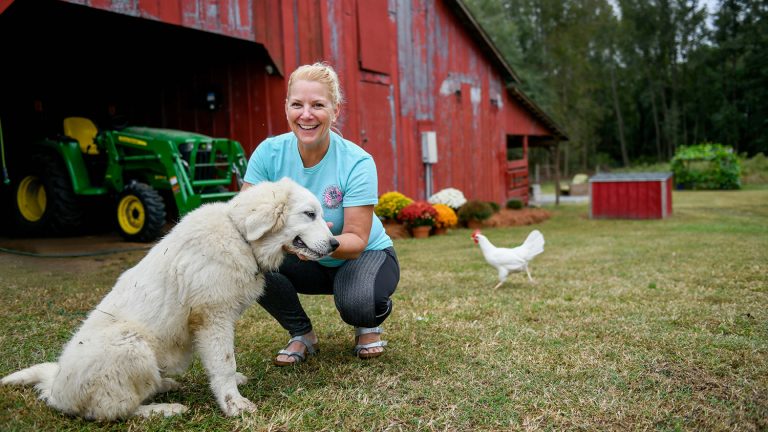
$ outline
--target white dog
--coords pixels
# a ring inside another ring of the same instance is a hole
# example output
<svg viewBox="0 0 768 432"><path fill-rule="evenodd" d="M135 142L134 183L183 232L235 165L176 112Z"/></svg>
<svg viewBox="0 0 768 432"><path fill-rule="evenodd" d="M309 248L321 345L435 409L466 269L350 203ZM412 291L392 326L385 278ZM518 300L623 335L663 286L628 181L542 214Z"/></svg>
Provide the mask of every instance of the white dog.
<svg viewBox="0 0 768 432"><path fill-rule="evenodd" d="M325 222L319 200L310 192L287 178L274 183L262 183L244 190L228 202L207 204L188 214L135 266L122 274L111 291L89 315L74 337L66 345L57 363L39 364L4 377L1 384L35 385L42 398L52 407L72 415L102 421L161 413L168 416L188 410L182 404L141 404L155 394L177 388L178 384L168 376L177 375L189 368L194 352L199 354L217 402L227 416L255 410L255 405L239 393L237 386L246 382L247 378L236 371L234 352L234 329L236 320L263 292L264 272L276 270L284 258L284 249L318 260L339 247Z"/></svg>

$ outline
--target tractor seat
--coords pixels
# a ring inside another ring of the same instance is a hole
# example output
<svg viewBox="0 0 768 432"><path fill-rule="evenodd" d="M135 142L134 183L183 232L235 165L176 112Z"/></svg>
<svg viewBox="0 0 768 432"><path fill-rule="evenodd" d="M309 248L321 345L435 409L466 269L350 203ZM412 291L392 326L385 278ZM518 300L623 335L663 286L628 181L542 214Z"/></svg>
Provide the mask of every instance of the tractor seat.
<svg viewBox="0 0 768 432"><path fill-rule="evenodd" d="M82 153L90 155L100 154L98 148L94 140L98 132L98 129L92 121L86 118L80 117L69 117L64 119L63 125L64 127L64 134L69 137L76 139L79 143L80 147Z"/></svg>

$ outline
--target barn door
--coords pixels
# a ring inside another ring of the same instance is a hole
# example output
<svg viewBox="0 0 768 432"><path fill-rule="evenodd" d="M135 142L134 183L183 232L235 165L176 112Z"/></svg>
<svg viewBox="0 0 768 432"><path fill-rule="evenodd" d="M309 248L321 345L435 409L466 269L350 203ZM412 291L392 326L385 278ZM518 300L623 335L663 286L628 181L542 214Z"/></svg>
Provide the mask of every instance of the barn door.
<svg viewBox="0 0 768 432"><path fill-rule="evenodd" d="M373 156L377 166L379 185L379 194L394 190L398 187L397 180L396 151L393 128L393 101L390 93L391 85L390 71L391 67L390 44L390 22L388 18L388 0L357 0L358 37L358 63L360 70L359 99L360 145Z"/></svg>
<svg viewBox="0 0 768 432"><path fill-rule="evenodd" d="M379 195L385 192L396 190L397 186L396 180L397 176L395 161L395 150L392 138L392 119L389 86L376 83L361 81L360 86L360 101L359 110L361 147L371 154L376 162L379 182Z"/></svg>

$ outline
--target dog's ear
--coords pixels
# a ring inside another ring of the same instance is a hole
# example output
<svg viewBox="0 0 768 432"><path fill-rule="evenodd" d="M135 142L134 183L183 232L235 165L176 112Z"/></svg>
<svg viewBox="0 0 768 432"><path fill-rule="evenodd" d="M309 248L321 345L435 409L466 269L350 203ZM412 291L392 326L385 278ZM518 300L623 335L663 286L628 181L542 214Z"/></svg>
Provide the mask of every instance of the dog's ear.
<svg viewBox="0 0 768 432"><path fill-rule="evenodd" d="M288 207L288 196L284 191L279 190L267 192L275 199L259 203L250 213L245 220L245 236L248 241L253 241L259 239L267 233L276 231L282 229L286 223Z"/></svg>
<svg viewBox="0 0 768 432"><path fill-rule="evenodd" d="M285 224L286 215L285 212L287 205L284 203L278 203L273 206L263 206L247 217L245 221L246 237L247 241L254 241L264 236L267 232L280 230Z"/></svg>

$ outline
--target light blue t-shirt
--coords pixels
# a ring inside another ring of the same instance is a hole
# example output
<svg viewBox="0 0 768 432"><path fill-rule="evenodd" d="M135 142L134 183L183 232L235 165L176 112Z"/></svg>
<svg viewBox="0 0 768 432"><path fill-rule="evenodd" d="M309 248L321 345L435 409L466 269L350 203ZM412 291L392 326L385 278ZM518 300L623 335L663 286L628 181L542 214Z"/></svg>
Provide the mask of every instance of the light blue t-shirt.
<svg viewBox="0 0 768 432"><path fill-rule="evenodd" d="M325 220L333 223L332 231L334 235L340 235L344 225L343 208L378 204L378 184L376 167L372 157L360 147L331 131L330 147L323 159L314 167L304 168L298 149L297 137L291 132L266 139L256 149L250 158L244 180L252 185L264 181L276 181L287 176L310 190L322 203ZM375 213L372 217L372 226L366 250L381 250L394 245ZM325 257L318 262L332 268L340 265L345 261L330 257Z"/></svg>

